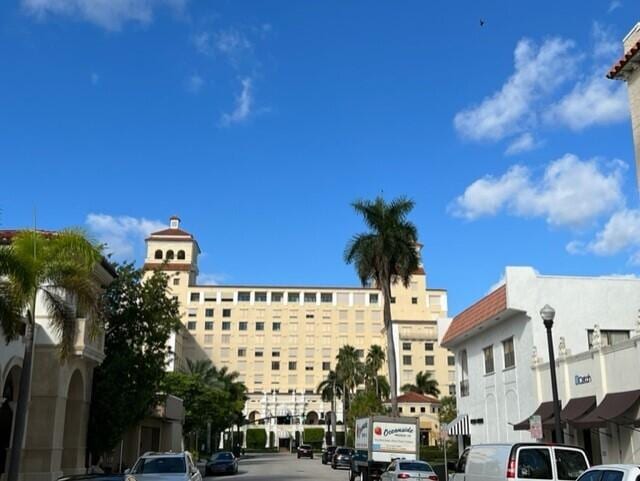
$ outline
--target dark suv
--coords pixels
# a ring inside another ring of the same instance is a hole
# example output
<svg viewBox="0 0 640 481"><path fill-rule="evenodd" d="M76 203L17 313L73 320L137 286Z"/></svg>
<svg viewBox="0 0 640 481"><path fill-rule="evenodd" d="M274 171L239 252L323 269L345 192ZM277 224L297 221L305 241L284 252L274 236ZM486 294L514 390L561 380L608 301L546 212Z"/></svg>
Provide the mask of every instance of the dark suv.
<svg viewBox="0 0 640 481"><path fill-rule="evenodd" d="M313 459L313 450L311 446L309 445L301 444L297 449L297 458L299 459L302 457L309 457L307 458Z"/></svg>
<svg viewBox="0 0 640 481"><path fill-rule="evenodd" d="M335 451L333 456L331 465L333 469L337 469L338 467L342 467L351 468L351 458L355 450L345 447L338 447Z"/></svg>
<svg viewBox="0 0 640 481"><path fill-rule="evenodd" d="M335 452L336 448L336 446L328 446L322 453L322 464L328 464L332 462L332 458Z"/></svg>

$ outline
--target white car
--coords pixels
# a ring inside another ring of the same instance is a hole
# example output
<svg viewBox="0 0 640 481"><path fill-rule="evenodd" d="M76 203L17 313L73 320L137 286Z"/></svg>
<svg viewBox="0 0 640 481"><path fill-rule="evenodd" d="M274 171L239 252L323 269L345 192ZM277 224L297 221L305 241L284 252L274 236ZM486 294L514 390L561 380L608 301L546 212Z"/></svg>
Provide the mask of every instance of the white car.
<svg viewBox="0 0 640 481"><path fill-rule="evenodd" d="M397 460L390 463L390 464L380 477L380 481L412 480L429 481L438 481L438 477L431 466L427 462L416 460Z"/></svg>
<svg viewBox="0 0 640 481"><path fill-rule="evenodd" d="M150 452L142 455L131 469L124 472L138 481L202 481L202 477L189 452L170 452L160 453Z"/></svg>
<svg viewBox="0 0 640 481"><path fill-rule="evenodd" d="M638 465L616 464L611 464L609 465L601 465L595 466L587 470L579 477L577 481L637 481L640 477L640 468Z"/></svg>

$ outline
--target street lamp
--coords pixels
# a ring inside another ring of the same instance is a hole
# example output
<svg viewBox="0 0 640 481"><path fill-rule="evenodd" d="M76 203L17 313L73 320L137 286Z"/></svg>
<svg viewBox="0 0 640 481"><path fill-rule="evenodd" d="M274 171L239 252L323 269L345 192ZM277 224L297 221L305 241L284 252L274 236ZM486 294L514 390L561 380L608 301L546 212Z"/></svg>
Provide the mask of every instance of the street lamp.
<svg viewBox="0 0 640 481"><path fill-rule="evenodd" d="M544 322L547 334L547 339L549 355L549 360L552 392L553 404L553 409L555 426L556 442L560 443L564 443L564 436L561 424L560 413L560 406L559 402L554 351L552 333L553 322L555 317L555 310L547 304L541 309L540 314Z"/></svg>

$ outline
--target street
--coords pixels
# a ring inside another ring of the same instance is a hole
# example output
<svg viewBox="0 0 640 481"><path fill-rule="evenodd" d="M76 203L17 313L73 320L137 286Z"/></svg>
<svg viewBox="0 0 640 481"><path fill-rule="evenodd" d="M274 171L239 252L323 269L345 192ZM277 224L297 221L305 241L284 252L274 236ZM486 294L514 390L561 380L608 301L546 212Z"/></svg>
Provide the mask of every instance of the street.
<svg viewBox="0 0 640 481"><path fill-rule="evenodd" d="M297 459L295 455L285 454L251 454L240 459L238 475L225 477L225 479L236 479L244 481L315 480L346 480L348 475L346 470L334 470L328 465L322 465L319 454L312 460L305 458ZM207 480L217 479L210 476Z"/></svg>

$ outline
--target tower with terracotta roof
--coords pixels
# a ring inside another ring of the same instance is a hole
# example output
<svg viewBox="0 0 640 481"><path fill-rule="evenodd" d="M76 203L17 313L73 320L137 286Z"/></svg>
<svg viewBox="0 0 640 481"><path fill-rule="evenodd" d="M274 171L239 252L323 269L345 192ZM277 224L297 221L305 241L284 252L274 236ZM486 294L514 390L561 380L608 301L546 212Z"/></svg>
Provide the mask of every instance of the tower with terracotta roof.
<svg viewBox="0 0 640 481"><path fill-rule="evenodd" d="M624 80L627 84L635 150L637 184L640 188L640 22L638 22L623 40L624 49L624 53L621 59L616 62L607 75L608 79Z"/></svg>

